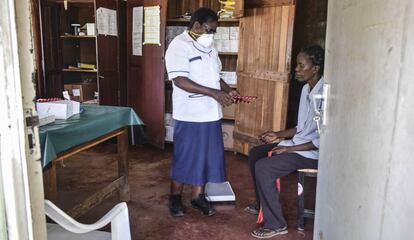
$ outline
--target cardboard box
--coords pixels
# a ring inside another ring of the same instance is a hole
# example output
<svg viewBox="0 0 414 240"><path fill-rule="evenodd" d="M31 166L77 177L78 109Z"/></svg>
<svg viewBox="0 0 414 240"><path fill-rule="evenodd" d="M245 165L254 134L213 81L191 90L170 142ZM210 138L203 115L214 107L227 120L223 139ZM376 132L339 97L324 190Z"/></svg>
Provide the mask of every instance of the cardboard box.
<svg viewBox="0 0 414 240"><path fill-rule="evenodd" d="M68 92L72 100L76 101L81 102L89 101L94 99L94 92L97 91L97 84L95 83L79 83L75 84L65 84L64 86L64 90Z"/></svg>
<svg viewBox="0 0 414 240"><path fill-rule="evenodd" d="M231 40L215 40L214 44L217 51L220 52L230 52L231 48L230 43ZM234 41L233 39L232 41Z"/></svg>
<svg viewBox="0 0 414 240"><path fill-rule="evenodd" d="M230 28L228 27L217 27L216 32L216 34L214 34L214 39L217 40L229 40L230 38Z"/></svg>
<svg viewBox="0 0 414 240"><path fill-rule="evenodd" d="M222 71L221 74L221 79L223 79L225 83L233 85L236 85L237 83L237 76L236 72Z"/></svg>
<svg viewBox="0 0 414 240"><path fill-rule="evenodd" d="M57 119L67 119L72 116L72 115L77 114L80 112L80 105L78 102L67 100L60 100L62 101L44 102L40 102L36 103L36 107L39 118L44 118L50 116L54 116L56 120Z"/></svg>
<svg viewBox="0 0 414 240"><path fill-rule="evenodd" d="M239 40L239 27L230 27L230 38L228 39L233 40Z"/></svg>
<svg viewBox="0 0 414 240"><path fill-rule="evenodd" d="M233 123L229 123L223 122L222 125L223 138L224 144L224 148L227 150L232 150L234 149L233 142L233 137L234 125Z"/></svg>
<svg viewBox="0 0 414 240"><path fill-rule="evenodd" d="M86 35L90 36L94 36L96 35L95 28L95 23L87 23L81 28L84 30L86 30Z"/></svg>
<svg viewBox="0 0 414 240"><path fill-rule="evenodd" d="M228 43L229 46L227 47L229 48L228 52L234 52L234 53L238 52L238 47L239 41L237 40L229 40Z"/></svg>
<svg viewBox="0 0 414 240"><path fill-rule="evenodd" d="M235 118L235 111L236 105L234 104L231 105L227 107L224 107L222 108L223 112L223 118L225 119L234 120Z"/></svg>

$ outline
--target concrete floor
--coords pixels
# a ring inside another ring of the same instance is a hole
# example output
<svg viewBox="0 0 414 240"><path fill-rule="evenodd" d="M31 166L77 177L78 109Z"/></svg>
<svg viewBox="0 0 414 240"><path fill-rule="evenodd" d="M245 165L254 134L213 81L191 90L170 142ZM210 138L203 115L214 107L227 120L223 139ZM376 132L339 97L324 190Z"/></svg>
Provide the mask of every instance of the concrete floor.
<svg viewBox="0 0 414 240"><path fill-rule="evenodd" d="M246 157L227 152L226 158L228 178L236 194L237 204L217 206L218 213L211 217L202 216L199 212L189 207L189 187L185 188L184 195L184 204L187 208L187 214L182 218L172 218L169 214L167 206L169 191L169 169L172 153L171 145L164 151L148 146L135 146L130 148L129 156L130 162L130 174L131 200L128 204L130 216L132 239L149 240L181 239L192 240L207 239L211 240L220 239L232 240L253 239L250 235L250 231L256 228L256 217L243 211L243 208L254 200L254 192L248 168ZM117 170L116 153L116 145L106 143L96 147L92 150L81 153L65 161L63 166L58 168L59 206L66 210L88 196L95 190L115 179ZM289 234L273 238L287 240L312 239L313 220L306 220L305 232L300 232L295 229L297 223L296 218L297 210L296 186L297 174L291 174L281 180L282 189L281 198L285 215L289 225ZM78 220L85 223L94 222L102 216L118 202L116 194ZM305 206L314 207L315 189L315 179L307 179L306 186L307 201Z"/></svg>

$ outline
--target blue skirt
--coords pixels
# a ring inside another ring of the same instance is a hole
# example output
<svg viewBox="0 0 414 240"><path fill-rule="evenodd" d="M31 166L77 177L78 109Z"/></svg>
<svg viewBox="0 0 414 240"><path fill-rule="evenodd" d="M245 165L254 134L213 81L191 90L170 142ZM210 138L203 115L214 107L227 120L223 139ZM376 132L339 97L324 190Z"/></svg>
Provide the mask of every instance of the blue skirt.
<svg viewBox="0 0 414 240"><path fill-rule="evenodd" d="M221 125L221 120L211 122L202 122L204 123L193 122L175 121L174 128L174 151L172 163L171 174L172 179L179 182L193 185L194 186L203 186L208 182L224 182L226 178L224 155L224 149Z"/></svg>

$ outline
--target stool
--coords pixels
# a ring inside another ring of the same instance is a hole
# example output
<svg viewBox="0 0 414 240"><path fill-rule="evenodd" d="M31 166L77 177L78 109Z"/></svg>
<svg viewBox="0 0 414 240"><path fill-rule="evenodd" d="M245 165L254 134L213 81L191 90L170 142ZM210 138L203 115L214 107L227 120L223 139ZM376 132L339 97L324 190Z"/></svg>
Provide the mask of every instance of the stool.
<svg viewBox="0 0 414 240"><path fill-rule="evenodd" d="M305 218L314 218L315 212L314 210L304 208L304 203L305 181L305 177L317 177L318 170L316 169L299 169L298 172L298 181L302 186L303 190L301 194L299 195L298 200L298 230L303 231L304 229L304 222Z"/></svg>

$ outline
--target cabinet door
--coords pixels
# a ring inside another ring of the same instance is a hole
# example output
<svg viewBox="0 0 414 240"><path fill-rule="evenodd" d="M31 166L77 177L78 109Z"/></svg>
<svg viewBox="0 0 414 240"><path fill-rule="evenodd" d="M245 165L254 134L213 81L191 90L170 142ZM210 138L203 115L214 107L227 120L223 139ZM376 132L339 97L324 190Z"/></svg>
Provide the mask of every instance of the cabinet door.
<svg viewBox="0 0 414 240"><path fill-rule="evenodd" d="M127 96L127 105L134 109L145 124L145 131L148 142L153 145L160 148L164 148L165 130L164 124L165 94L165 69L164 62L165 40L165 32L167 8L167 0L128 0L127 3ZM142 51L142 56L134 56L132 50L133 8L140 6L157 6L161 7L161 13L160 38L161 46L157 45L144 45Z"/></svg>
<svg viewBox="0 0 414 240"><path fill-rule="evenodd" d="M119 105L119 71L118 67L119 55L118 43L119 39L118 36L116 36L97 34L97 49L98 81L98 85L100 104L105 105ZM96 9L99 9L101 7L109 9L116 10L117 14L116 21L118 18L118 0L96 0Z"/></svg>
<svg viewBox="0 0 414 240"><path fill-rule="evenodd" d="M257 144L257 137L261 132L272 129L276 131L284 129L286 125L287 105L290 78L291 60L291 49L295 7L294 1L279 0L272 1L252 1L258 5L247 5L240 23L240 39L237 69L238 83L238 89L241 94L246 95L258 96L258 99L252 104L238 104L236 108L234 139L234 144L235 150L241 153L247 154L250 148Z"/></svg>

